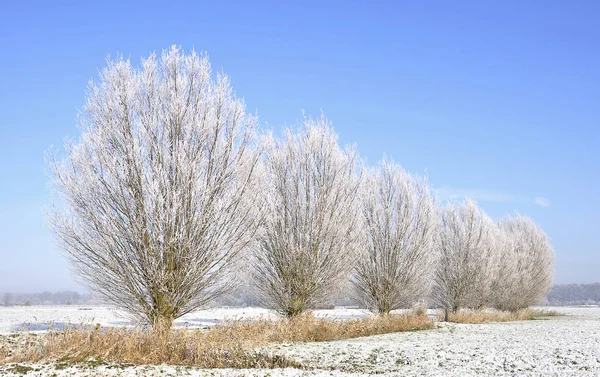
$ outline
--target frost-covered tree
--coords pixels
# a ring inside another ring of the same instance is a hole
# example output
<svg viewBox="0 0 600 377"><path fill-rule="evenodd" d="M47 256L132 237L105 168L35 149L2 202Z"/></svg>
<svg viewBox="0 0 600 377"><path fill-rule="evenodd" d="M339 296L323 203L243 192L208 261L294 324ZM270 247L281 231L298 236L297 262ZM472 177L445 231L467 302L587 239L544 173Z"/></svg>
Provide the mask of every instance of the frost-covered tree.
<svg viewBox="0 0 600 377"><path fill-rule="evenodd" d="M156 327L169 328L173 320L203 305L227 289L229 267L253 238L258 224L254 207L257 193L255 170L259 157L255 144L256 117L246 114L244 102L233 95L227 76L221 74L213 79L208 58L194 53L186 54L174 45L159 57L153 54L136 67L124 60L110 61L101 73L99 82L90 84L86 105L80 115L81 136L77 142L66 142L66 158L51 157L48 163L54 189L62 201L50 214L50 223L60 245L71 261L75 272L91 291L137 318Z"/></svg>
<svg viewBox="0 0 600 377"><path fill-rule="evenodd" d="M415 178L405 171L399 165L384 160L377 169L372 169L366 176L361 203L363 219L363 245L353 281L356 289L358 299L369 309L380 314L386 314L395 309L409 307L426 298L430 292L433 270L436 260L436 227L438 220L438 212L425 179Z"/></svg>
<svg viewBox="0 0 600 377"><path fill-rule="evenodd" d="M459 206L450 204L442 211L438 242L439 254L439 261L436 269L433 296L435 302L446 309L446 320L449 310L456 311L462 307L480 308L486 305L489 298L494 256L497 249L497 226L478 206L474 200L467 200Z"/></svg>
<svg viewBox="0 0 600 377"><path fill-rule="evenodd" d="M294 316L325 303L338 292L340 284L347 279L356 256L359 218L358 213L359 163L356 151L350 148L343 150L338 145L338 137L326 119L322 116L318 120L304 119L302 127L295 131L285 130L282 140L268 138L264 159L264 186L261 190L265 208L264 227L260 233L254 257L254 281L266 304L287 316Z"/></svg>
<svg viewBox="0 0 600 377"><path fill-rule="evenodd" d="M517 214L513 216L508 216L498 224L503 233L503 237L498 255L498 265L493 277L492 290L493 294L491 304L498 309L505 310L516 310L528 307L535 304L545 297L552 284L554 257L554 252L544 231L530 218Z"/></svg>

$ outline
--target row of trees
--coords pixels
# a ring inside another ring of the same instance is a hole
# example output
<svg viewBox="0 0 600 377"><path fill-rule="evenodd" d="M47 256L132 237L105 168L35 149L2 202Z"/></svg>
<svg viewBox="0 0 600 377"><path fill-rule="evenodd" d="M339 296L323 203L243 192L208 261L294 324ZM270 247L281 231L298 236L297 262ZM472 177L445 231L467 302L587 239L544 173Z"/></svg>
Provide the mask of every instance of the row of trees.
<svg viewBox="0 0 600 377"><path fill-rule="evenodd" d="M433 297L436 303L446 309L446 317L449 310L455 311L463 307L475 309L486 307L513 311L533 305L544 297L552 283L553 263L553 250L543 230L529 218L520 215L508 216L498 222L491 220L471 199L458 206L449 205L442 210L439 232L439 252L440 258L434 271L434 282Z"/></svg>
<svg viewBox="0 0 600 377"><path fill-rule="evenodd" d="M55 191L62 200L50 213L50 222L62 248L66 251L79 277L99 296L153 326L170 327L172 321L232 289L244 270L265 304L290 317L327 302L348 279L356 289L356 297L374 311L382 313L424 301L433 291L434 304L449 308L492 306L511 310L535 303L548 289L552 273L552 250L544 233L530 220L519 215L494 224L472 201L438 210L425 179L415 178L391 161L383 161L378 168L364 168L355 148L340 148L335 132L324 117L315 120L304 118L299 128L286 130L281 138L257 136L257 118L246 113L244 102L234 96L226 75L213 80L208 58L194 53L187 55L174 46L159 57L152 55L138 68L123 60L108 63L98 84L91 83L86 105L80 117L81 139L66 144L66 157L60 159L51 154L48 164Z"/></svg>

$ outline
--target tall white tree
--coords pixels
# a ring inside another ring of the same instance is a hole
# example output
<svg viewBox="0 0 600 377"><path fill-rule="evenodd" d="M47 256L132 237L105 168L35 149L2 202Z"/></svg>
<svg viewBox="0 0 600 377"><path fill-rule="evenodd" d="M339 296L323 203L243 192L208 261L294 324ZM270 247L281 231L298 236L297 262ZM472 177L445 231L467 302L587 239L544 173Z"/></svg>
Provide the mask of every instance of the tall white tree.
<svg viewBox="0 0 600 377"><path fill-rule="evenodd" d="M357 152L352 148L341 149L338 145L338 137L327 120L322 116L318 120L304 119L302 127L295 131L285 130L282 140L268 139L264 161L264 186L261 191L265 201L264 227L259 234L254 263L254 281L267 305L288 316L294 316L328 302L337 293L341 283L347 279L356 257L359 220L358 210L359 166Z"/></svg>
<svg viewBox="0 0 600 377"><path fill-rule="evenodd" d="M255 204L257 179L255 172L259 157L255 144L256 117L246 114L244 102L233 95L227 76L220 74L214 81L208 58L195 53L187 54L174 46L157 57L154 53L137 67L125 60L109 61L98 82L90 84L86 105L80 117L81 136L77 142L66 142L66 156L63 160L51 156L48 164L54 189L62 201L50 215L50 223L61 246L71 260L75 273L95 293L133 316L154 326L169 328L173 320L205 304L228 288L227 269L253 238L257 227Z"/></svg>
<svg viewBox="0 0 600 377"><path fill-rule="evenodd" d="M498 267L493 277L493 296L492 305L501 310L518 310L535 304L545 297L552 284L554 259L554 253L547 236L541 228L530 218L517 214L503 219L499 224L504 236L498 256Z"/></svg>
<svg viewBox="0 0 600 377"><path fill-rule="evenodd" d="M449 204L442 212L438 243L440 255L435 275L435 286L433 292L434 301L446 309L446 320L450 310L455 311L463 307L480 308L486 305L490 297L491 275L494 267L493 262L498 246L497 237L497 227L491 219L480 209L475 201L467 200L459 206Z"/></svg>
<svg viewBox="0 0 600 377"><path fill-rule="evenodd" d="M436 259L436 226L438 222L438 213L426 180L412 176L395 163L383 160L378 169L371 169L366 176L361 203L364 225L362 229L364 243L353 280L359 300L371 310L384 315L393 310L411 306L429 296Z"/></svg>

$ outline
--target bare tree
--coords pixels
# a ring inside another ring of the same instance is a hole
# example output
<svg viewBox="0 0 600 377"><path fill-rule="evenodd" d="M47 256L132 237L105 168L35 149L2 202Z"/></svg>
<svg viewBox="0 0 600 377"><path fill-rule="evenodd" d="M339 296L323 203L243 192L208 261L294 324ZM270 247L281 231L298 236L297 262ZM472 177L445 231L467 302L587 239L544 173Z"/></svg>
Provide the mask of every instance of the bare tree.
<svg viewBox="0 0 600 377"><path fill-rule="evenodd" d="M137 318L156 327L169 328L173 320L205 304L228 288L228 268L254 236L258 223L254 217L256 175L255 170L259 157L255 144L256 117L246 114L244 102L234 96L227 77L221 74L213 81L209 59L194 53L186 55L175 45L158 58L153 54L136 67L124 60L110 61L100 76L100 82L90 84L87 102L80 118L80 141L66 143L66 159L51 157L48 163L53 186L63 202L50 213L51 226L61 246L71 260L75 272L91 291Z"/></svg>
<svg viewBox="0 0 600 377"><path fill-rule="evenodd" d="M516 310L528 307L540 301L547 293L551 286L553 276L554 252L545 233L535 222L529 218L517 214L513 216L508 216L500 222L500 227L504 233L504 237L500 251L498 269L494 275L493 288L494 294L492 304L497 308L503 310Z"/></svg>
<svg viewBox="0 0 600 377"><path fill-rule="evenodd" d="M264 187L262 193L265 199L266 212L263 229L259 236L254 261L254 281L267 305L288 316L294 316L325 303L336 293L341 282L346 280L355 260L359 218L356 198L359 187L357 152L353 149L340 150L337 141L337 136L326 119L322 116L319 120L304 119L303 127L296 131L286 130L281 141L268 138L264 164Z"/></svg>
<svg viewBox="0 0 600 377"><path fill-rule="evenodd" d="M476 202L472 200L467 200L459 206L449 205L443 209L441 220L438 245L440 254L435 276L435 286L433 292L433 297L436 303L446 309L446 321L450 310L455 311L463 307L480 308L487 304L490 294L489 290L491 282L490 277L493 266L493 258L497 245L496 238L497 228L493 221L478 207Z"/></svg>
<svg viewBox="0 0 600 377"><path fill-rule="evenodd" d="M372 311L387 315L392 310L411 306L427 297L430 292L432 275L436 257L435 239L438 214L426 180L413 177L398 165L384 160L378 169L370 171L365 182L362 201L364 248L357 266L355 276L353 280L359 300Z"/></svg>

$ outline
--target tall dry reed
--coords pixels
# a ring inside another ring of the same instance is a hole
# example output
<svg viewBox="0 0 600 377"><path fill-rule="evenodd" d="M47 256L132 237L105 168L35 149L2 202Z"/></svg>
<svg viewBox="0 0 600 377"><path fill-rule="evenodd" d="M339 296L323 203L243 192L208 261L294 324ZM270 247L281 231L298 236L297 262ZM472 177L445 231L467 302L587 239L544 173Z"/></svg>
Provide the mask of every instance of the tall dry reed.
<svg viewBox="0 0 600 377"><path fill-rule="evenodd" d="M501 311L492 309L472 310L465 309L449 313L449 322L460 323L467 323L472 324L494 322L503 322L514 321L531 320L542 317L555 316L560 316L561 314L555 311L531 308L527 308L516 311ZM441 311L438 315L438 321L444 321L444 313Z"/></svg>
<svg viewBox="0 0 600 377"><path fill-rule="evenodd" d="M400 315L372 316L360 319L341 320L319 319L309 314L275 321L264 320L243 322L227 322L206 330L179 329L170 331L154 332L140 329L75 327L31 337L25 337L11 348L10 353L0 354L0 362L64 362L72 363L88 361L133 364L168 364L193 366L205 368L255 368L302 367L292 360L260 350L260 348L272 343L328 341L395 332L428 329L434 326L424 310Z"/></svg>

